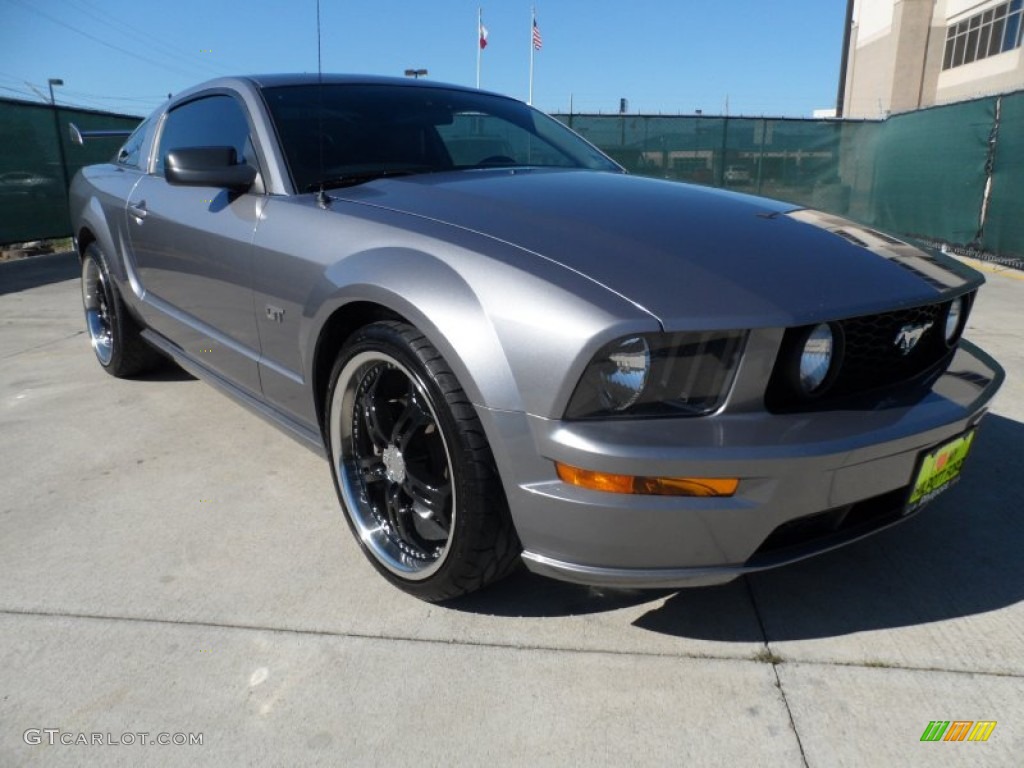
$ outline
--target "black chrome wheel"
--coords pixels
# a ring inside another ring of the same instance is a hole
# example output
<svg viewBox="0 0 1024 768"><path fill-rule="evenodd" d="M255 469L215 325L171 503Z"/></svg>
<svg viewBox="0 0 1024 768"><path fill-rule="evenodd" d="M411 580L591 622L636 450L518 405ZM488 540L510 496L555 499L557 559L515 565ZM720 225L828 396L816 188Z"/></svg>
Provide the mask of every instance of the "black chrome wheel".
<svg viewBox="0 0 1024 768"><path fill-rule="evenodd" d="M114 348L111 312L111 296L106 276L101 266L91 253L83 259L82 280L82 290L87 329L92 347L101 365L106 366L110 364Z"/></svg>
<svg viewBox="0 0 1024 768"><path fill-rule="evenodd" d="M91 243L85 250L82 260L82 294L87 334L97 359L105 371L117 377L128 377L144 372L154 367L160 360L159 354L145 342L141 335L141 329L126 308L113 279L105 256L96 243Z"/></svg>
<svg viewBox="0 0 1024 768"><path fill-rule="evenodd" d="M449 450L422 384L399 362L383 352L362 352L351 359L341 371L335 397L340 398L334 452L339 458L339 473L346 504L362 541L385 567L397 575L414 580L424 579L437 571L448 553L456 507Z"/></svg>
<svg viewBox="0 0 1024 768"><path fill-rule="evenodd" d="M378 322L359 330L347 343L335 363L327 403L327 442L339 497L356 538L374 566L395 585L425 600L442 600L472 591L506 574L518 561L519 546L492 458L476 413L437 351L413 327L397 322Z"/></svg>

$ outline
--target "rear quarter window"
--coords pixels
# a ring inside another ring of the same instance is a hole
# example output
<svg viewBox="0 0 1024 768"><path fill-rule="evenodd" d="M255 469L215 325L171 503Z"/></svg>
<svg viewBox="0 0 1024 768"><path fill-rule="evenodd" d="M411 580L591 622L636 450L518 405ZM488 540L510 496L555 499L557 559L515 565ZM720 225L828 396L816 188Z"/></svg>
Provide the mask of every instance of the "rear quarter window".
<svg viewBox="0 0 1024 768"><path fill-rule="evenodd" d="M152 124L152 117L139 124L115 155L114 162L121 166L144 170L147 158L142 157L142 150Z"/></svg>

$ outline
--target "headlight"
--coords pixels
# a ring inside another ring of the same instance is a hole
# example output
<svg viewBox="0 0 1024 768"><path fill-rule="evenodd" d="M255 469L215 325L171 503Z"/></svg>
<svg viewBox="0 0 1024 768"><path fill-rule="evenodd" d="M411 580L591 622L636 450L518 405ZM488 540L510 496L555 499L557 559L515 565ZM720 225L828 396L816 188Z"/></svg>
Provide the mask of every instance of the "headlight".
<svg viewBox="0 0 1024 768"><path fill-rule="evenodd" d="M606 366L602 372L603 396L611 409L619 411L624 410L635 403L640 396L646 383L650 365L650 350L647 341L641 337L635 337L619 343L609 356L610 366Z"/></svg>
<svg viewBox="0 0 1024 768"><path fill-rule="evenodd" d="M964 317L965 301L965 297L959 297L952 301L947 310L944 331L944 337L946 345L951 347L956 341L959 335L961 329L962 321Z"/></svg>
<svg viewBox="0 0 1024 768"><path fill-rule="evenodd" d="M802 391L806 394L812 394L821 388L831 370L834 357L834 335L829 325L822 323L812 329L803 345L799 365L799 381Z"/></svg>
<svg viewBox="0 0 1024 768"><path fill-rule="evenodd" d="M621 339L604 346L588 365L570 400L566 413L566 418L597 418L613 416L695 416L712 412L720 406L731 384L747 332L732 332L649 334Z"/></svg>
<svg viewBox="0 0 1024 768"><path fill-rule="evenodd" d="M643 336L634 336L606 345L590 364L585 375L587 408L593 410L620 412L636 403L643 391L650 368L650 346Z"/></svg>

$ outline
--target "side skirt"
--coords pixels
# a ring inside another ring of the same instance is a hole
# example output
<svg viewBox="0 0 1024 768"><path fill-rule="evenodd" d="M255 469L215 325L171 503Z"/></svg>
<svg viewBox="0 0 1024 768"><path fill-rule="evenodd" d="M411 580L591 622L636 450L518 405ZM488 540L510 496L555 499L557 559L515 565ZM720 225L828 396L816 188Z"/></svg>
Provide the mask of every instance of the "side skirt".
<svg viewBox="0 0 1024 768"><path fill-rule="evenodd" d="M320 433L311 429L289 417L266 403L255 398L236 387L228 380L187 355L182 349L150 329L144 329L141 335L147 342L174 361L191 374L216 388L253 412L307 448L323 458L328 456Z"/></svg>

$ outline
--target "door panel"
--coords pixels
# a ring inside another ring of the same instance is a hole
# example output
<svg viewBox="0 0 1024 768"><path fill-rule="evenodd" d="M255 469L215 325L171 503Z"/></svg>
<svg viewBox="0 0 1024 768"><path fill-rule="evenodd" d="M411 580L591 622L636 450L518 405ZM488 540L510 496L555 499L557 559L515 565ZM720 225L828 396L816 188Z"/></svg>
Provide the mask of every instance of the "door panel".
<svg viewBox="0 0 1024 768"><path fill-rule="evenodd" d="M312 429L318 429L308 372L313 348L303 346L304 328L315 286L321 283L326 265L316 260L316 253L323 248L314 244L326 236L325 219L337 219L335 212L327 213L310 199L289 198L268 201L253 252L254 276L253 286L262 351L260 374L266 399L293 419ZM346 225L342 224L334 231L346 233ZM344 250L343 243L337 242L337 250Z"/></svg>
<svg viewBox="0 0 1024 768"><path fill-rule="evenodd" d="M143 293L143 311L148 324L183 349L191 357L257 397L261 395L258 367L259 339L253 311L252 274L252 241L265 198L259 181L245 194L218 188L168 184L162 173L168 152L189 147L218 146L233 147L239 160L259 169L250 120L244 104L228 91L211 91L173 107L164 118L157 139L152 172L139 183L128 200L127 219L134 264Z"/></svg>
<svg viewBox="0 0 1024 768"><path fill-rule="evenodd" d="M252 273L252 240L264 196L251 194L236 195L223 189L173 186L160 177L146 176L133 191L128 208L129 229L136 268L144 294L145 321L200 362L256 395L260 393L258 368L259 340L253 310Z"/></svg>

